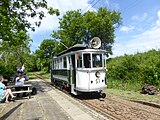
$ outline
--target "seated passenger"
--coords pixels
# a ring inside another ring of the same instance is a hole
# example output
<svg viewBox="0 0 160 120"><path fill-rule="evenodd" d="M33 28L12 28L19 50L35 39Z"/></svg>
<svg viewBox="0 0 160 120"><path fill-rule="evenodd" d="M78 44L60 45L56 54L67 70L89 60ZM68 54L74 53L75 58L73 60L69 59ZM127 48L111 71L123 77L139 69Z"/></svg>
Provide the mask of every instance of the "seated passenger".
<svg viewBox="0 0 160 120"><path fill-rule="evenodd" d="M0 102L4 101L4 99L6 103L9 103L9 97L11 97L10 101L11 99L12 101L15 96L12 94L11 89L7 89L5 85L3 83L4 79L2 75L0 75Z"/></svg>
<svg viewBox="0 0 160 120"><path fill-rule="evenodd" d="M25 79L23 75L23 72L19 72L18 75L18 77L16 77L15 84L15 85L20 86L15 88L16 91L20 91L22 89L23 90L27 90L29 88L24 87L20 87L24 85ZM23 96L26 96L26 93L23 93ZM17 93L17 97L19 97L19 93Z"/></svg>
<svg viewBox="0 0 160 120"><path fill-rule="evenodd" d="M24 84L25 79L22 72L19 72L18 75L18 77L16 77L15 84L16 85L23 86Z"/></svg>

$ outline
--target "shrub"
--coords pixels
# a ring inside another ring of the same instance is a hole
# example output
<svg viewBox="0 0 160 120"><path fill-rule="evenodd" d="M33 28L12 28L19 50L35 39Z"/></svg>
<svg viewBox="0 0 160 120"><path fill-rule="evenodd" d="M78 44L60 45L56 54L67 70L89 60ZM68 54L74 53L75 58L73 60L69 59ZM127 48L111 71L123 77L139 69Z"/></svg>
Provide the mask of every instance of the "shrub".
<svg viewBox="0 0 160 120"><path fill-rule="evenodd" d="M160 51L152 50L149 51L144 53L138 53L134 55L125 55L123 56L110 59L107 63L107 70L108 85L110 87L115 87L119 86L116 84L119 84L123 86L123 87L120 88L131 89L140 89L143 84L145 83L157 86L160 86ZM124 88L124 86L122 85L127 84Z"/></svg>

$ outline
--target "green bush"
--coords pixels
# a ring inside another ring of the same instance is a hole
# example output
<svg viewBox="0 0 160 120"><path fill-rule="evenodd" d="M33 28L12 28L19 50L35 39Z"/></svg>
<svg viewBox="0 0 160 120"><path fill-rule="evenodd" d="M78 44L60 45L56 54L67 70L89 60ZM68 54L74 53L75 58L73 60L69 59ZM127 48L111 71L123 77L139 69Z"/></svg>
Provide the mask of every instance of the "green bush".
<svg viewBox="0 0 160 120"><path fill-rule="evenodd" d="M12 66L14 65L9 64L5 65L1 60L0 63L0 74L4 76L5 79L10 79L11 76L16 73L16 67Z"/></svg>
<svg viewBox="0 0 160 120"><path fill-rule="evenodd" d="M144 53L138 53L134 55L126 55L119 57L110 59L107 63L107 69L108 87L115 88L119 88L136 90L140 89L144 84L145 83L150 84L155 86L160 87L160 51L152 50L149 51ZM116 87L119 86L121 87ZM125 83L125 87L124 85Z"/></svg>

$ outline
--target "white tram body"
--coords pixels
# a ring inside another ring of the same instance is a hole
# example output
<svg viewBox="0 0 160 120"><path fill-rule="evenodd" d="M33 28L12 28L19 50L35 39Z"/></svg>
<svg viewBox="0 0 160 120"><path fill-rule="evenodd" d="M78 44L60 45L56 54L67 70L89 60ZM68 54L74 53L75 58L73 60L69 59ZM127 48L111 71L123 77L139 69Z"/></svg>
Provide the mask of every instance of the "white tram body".
<svg viewBox="0 0 160 120"><path fill-rule="evenodd" d="M69 90L69 92L75 95L81 94L84 93L98 92L99 93L107 87L106 82L106 68L105 70L106 62L106 54L105 56L106 50L87 48L87 47L83 45L78 44L64 51L55 57L54 57L52 61L51 74L51 81L56 85L61 87L62 88Z"/></svg>
<svg viewBox="0 0 160 120"><path fill-rule="evenodd" d="M99 50L91 49L87 49L79 51L78 55L81 54L82 54L82 68L77 67L76 70L76 90L84 92L92 92L102 90L106 88L106 84L105 80L106 80L105 61L104 52ZM101 61L101 65L99 66L93 65L93 62L90 61L94 61L92 56L97 56L97 59L101 60L99 62ZM85 59L84 56L87 55L91 57L89 58L91 58L89 62L83 59ZM89 66L85 66L85 64L87 65ZM102 57L103 55L103 59ZM77 60L76 62L78 62Z"/></svg>

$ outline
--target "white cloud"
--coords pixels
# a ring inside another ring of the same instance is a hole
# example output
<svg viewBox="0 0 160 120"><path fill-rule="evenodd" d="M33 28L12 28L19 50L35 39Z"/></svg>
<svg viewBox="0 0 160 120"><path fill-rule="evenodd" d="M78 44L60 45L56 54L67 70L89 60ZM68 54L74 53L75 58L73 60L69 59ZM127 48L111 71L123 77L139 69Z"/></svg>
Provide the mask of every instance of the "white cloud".
<svg viewBox="0 0 160 120"><path fill-rule="evenodd" d="M160 48L160 33L159 35L160 31L160 28L157 26L154 27L146 31L141 34L139 34L135 36L131 40L127 40L125 41L129 41L124 44L115 44L114 46L114 50L113 51L115 57L115 55L117 56L127 54L134 54L138 52L144 52L152 49L156 49Z"/></svg>
<svg viewBox="0 0 160 120"><path fill-rule="evenodd" d="M127 32L127 33L135 29L135 27L134 26L126 27L128 26L123 26L120 28L120 32Z"/></svg>
<svg viewBox="0 0 160 120"><path fill-rule="evenodd" d="M61 17L62 17L62 16L66 11L71 10L75 10L79 9L83 10L84 9L88 6L89 6L88 2L89 0L74 1L72 0L46 0L48 4L48 6L50 6L56 9L59 9L61 15L57 17L56 15L50 16L52 15L47 14L47 11L45 10L43 10L45 14L46 17L42 20L41 26L38 29L37 27L35 32L29 32L32 34L40 34L47 31L57 30L58 26L59 26L59 22L58 18ZM28 19L33 23L39 18L34 18L36 19ZM89 9L91 7L90 5ZM87 12L87 9L86 10Z"/></svg>
<svg viewBox="0 0 160 120"><path fill-rule="evenodd" d="M143 21L147 19L148 15L146 12L141 16L139 16L135 15L137 16L132 16L132 18L130 19L142 22Z"/></svg>
<svg viewBox="0 0 160 120"><path fill-rule="evenodd" d="M126 54L136 54L138 52L145 52L152 49L160 49L160 9L157 13L158 18L156 22L157 24L144 32L140 34L133 36L129 37L132 39L128 40L126 39L127 42L124 42L124 44L119 43L115 43L114 48L113 46L113 51L114 55L112 57L118 56Z"/></svg>
<svg viewBox="0 0 160 120"><path fill-rule="evenodd" d="M72 0L46 0L48 4L48 6L50 6L54 8L54 9L58 9L60 12L60 16L52 15L54 16L52 16L48 14L47 13L46 15L47 11L43 9L43 13L44 12L46 17L42 20L41 26L38 29L37 27L35 32L33 32L29 30L29 33L31 37L32 40L33 38L33 43L30 44L32 44L31 49L32 51L33 49L33 51L37 49L39 44L40 44L42 40L46 38L50 38L50 36L49 36L53 30L57 30L59 26L59 19L57 18L60 18L67 12L65 11L74 10L80 9L85 11L82 12L85 12L89 10L93 10L90 8L92 7L89 3L88 4L89 0L82 0L78 1ZM29 19L29 21L33 23L39 19L37 18L33 19ZM109 0L108 3L109 5Z"/></svg>

